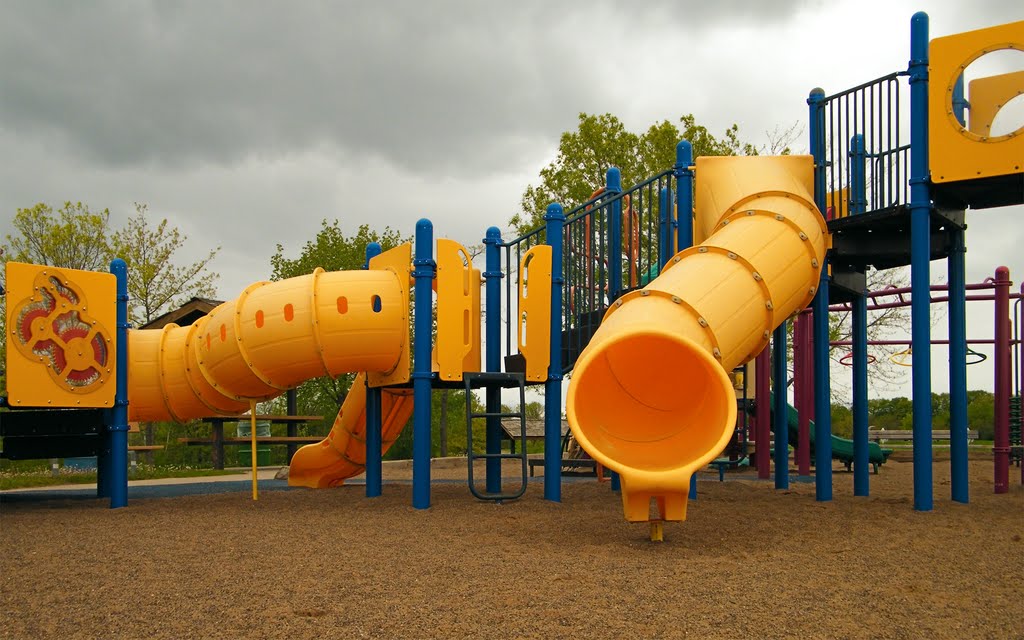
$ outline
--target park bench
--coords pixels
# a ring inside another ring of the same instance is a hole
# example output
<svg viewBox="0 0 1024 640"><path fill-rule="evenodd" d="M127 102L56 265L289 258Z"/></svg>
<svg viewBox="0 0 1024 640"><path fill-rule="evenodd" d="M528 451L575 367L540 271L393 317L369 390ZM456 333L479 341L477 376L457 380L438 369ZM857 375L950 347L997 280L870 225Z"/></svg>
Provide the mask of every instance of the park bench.
<svg viewBox="0 0 1024 640"><path fill-rule="evenodd" d="M560 466L565 474L582 473L589 475L595 473L597 469L596 461L589 458L565 457L568 441L569 429L567 421L562 420L561 428L562 450L563 455ZM512 441L511 452L515 453L516 443L521 437L519 420L513 419L505 419L500 423L505 436ZM539 419L526 419L526 440L544 440L544 421ZM528 458L529 477L534 477L536 467L543 468L545 460L541 457Z"/></svg>
<svg viewBox="0 0 1024 640"><path fill-rule="evenodd" d="M242 446L251 444L251 438L224 437L224 423L250 422L252 416L244 415L236 417L216 417L204 419L211 424L212 437L188 437L178 438L178 442L190 446L211 446L212 466L216 469L224 469L224 446ZM286 424L288 428L288 436L265 436L256 438L257 444L284 444L288 446L288 458L289 464L297 445L304 444L314 444L322 441L325 436L297 436L297 427L301 424L322 420L324 416L294 415L259 415L255 416L258 422L269 422L273 424Z"/></svg>

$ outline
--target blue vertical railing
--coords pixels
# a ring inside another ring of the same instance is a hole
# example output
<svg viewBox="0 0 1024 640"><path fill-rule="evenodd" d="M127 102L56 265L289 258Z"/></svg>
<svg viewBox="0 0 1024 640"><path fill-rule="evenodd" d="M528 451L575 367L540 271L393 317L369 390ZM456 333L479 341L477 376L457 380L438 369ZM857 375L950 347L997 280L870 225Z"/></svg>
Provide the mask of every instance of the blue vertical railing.
<svg viewBox="0 0 1024 640"><path fill-rule="evenodd" d="M563 256L561 262L563 275L560 367L563 372L570 371L599 324L610 303L621 294L644 286L660 273L663 252L674 253L674 244L659 231L664 228L662 212L670 205L671 229L676 230L674 204L670 198L666 203L665 194L680 195L676 170L671 168L620 192L615 182L599 191L594 197L566 212L562 233ZM514 331L517 325L518 311L517 277L522 258L531 247L548 242L548 230L541 227L498 246L502 251L501 273L506 275L502 304L505 332L503 338L505 356L515 356L517 346ZM615 216L620 221L618 234L611 231Z"/></svg>
<svg viewBox="0 0 1024 640"><path fill-rule="evenodd" d="M820 102L821 113L820 134L822 140L823 184L823 212L829 220L847 215L871 212L907 204L909 200L908 178L909 158L909 145L900 107L906 102L905 89L900 81L900 74L895 72L844 91L822 98ZM863 188L852 184L853 166L863 162Z"/></svg>

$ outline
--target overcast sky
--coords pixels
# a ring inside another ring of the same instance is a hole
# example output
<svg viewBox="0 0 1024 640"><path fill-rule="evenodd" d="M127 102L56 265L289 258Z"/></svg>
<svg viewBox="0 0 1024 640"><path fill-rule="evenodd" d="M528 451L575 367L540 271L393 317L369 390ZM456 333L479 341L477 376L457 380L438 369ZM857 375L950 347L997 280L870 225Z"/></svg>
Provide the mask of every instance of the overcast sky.
<svg viewBox="0 0 1024 640"><path fill-rule="evenodd" d="M691 112L716 134L737 122L742 139L764 144L767 131L806 121L806 95L815 85L834 92L907 66L910 16L919 8L930 12L932 37L1023 19L1018 0L820 1L717 0L713 2L211 2L7 2L0 3L0 145L5 151L0 177L0 236L10 232L15 209L41 202L79 201L111 210L113 226L120 226L140 201L189 235L187 261L218 245L219 296L227 298L270 273L269 260L279 242L292 256L316 233L323 218L338 219L347 232L364 223L411 233L418 217L432 218L437 234L475 245L490 224L506 229L524 188L554 156L560 132L575 128L578 112L613 113L635 130ZM1005 263L1019 281L1024 275L1022 208L977 212L969 218L968 280L977 282ZM991 337L991 309L971 312L971 334ZM991 373L971 370L971 387L991 388ZM945 264L934 264L933 276L944 277ZM806 150L805 133L793 147ZM944 349L932 356L941 365Z"/></svg>

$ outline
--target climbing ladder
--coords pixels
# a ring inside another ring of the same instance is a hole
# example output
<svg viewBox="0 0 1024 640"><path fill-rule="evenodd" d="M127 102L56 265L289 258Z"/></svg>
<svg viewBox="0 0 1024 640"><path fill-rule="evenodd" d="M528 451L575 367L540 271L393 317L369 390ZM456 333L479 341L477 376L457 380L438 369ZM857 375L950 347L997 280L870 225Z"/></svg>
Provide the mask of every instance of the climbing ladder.
<svg viewBox="0 0 1024 640"><path fill-rule="evenodd" d="M1010 457L1011 463L1016 462L1019 466L1024 460L1024 438L1022 432L1021 414L1022 408L1022 399L1020 395L1010 397L1010 415L1009 424L1010 438L1009 436L1011 450Z"/></svg>
<svg viewBox="0 0 1024 640"><path fill-rule="evenodd" d="M464 377L466 396L467 452L468 482L470 490L477 499L499 502L517 499L525 493L527 486L527 446L525 388L526 381L524 373L465 372ZM488 453L478 454L474 452L473 420L479 418L492 419L515 418L519 420L519 453ZM481 491L477 488L474 478L474 461L480 459L501 461L505 459L517 459L521 461L521 482L517 490L508 493L501 491ZM520 401L518 411L474 412L472 392L473 388L518 388Z"/></svg>

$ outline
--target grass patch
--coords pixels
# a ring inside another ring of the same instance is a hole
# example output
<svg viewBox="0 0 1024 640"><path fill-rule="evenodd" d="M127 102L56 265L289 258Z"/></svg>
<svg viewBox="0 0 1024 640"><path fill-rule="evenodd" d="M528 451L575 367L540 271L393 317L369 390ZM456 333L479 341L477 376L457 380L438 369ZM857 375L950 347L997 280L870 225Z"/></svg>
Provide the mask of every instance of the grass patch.
<svg viewBox="0 0 1024 640"><path fill-rule="evenodd" d="M47 487L68 484L95 484L97 480L96 470L88 471L69 469L61 469L56 476L48 470L0 471L0 490ZM198 477L232 475L238 471L180 467L163 467L139 465L134 473L129 474L129 480Z"/></svg>

